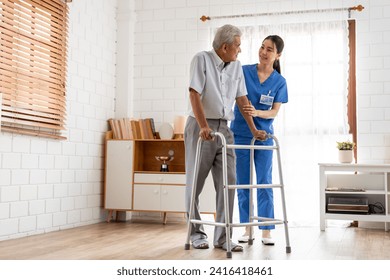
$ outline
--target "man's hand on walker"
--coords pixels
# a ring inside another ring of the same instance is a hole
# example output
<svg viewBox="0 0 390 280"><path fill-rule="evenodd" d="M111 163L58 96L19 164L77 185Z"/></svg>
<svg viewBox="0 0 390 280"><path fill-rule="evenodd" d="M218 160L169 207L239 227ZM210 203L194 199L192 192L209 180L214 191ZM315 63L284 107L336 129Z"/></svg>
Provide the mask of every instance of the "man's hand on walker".
<svg viewBox="0 0 390 280"><path fill-rule="evenodd" d="M210 133L213 131L208 127L205 128L201 128L199 133L199 137L203 140L213 140L213 138Z"/></svg>

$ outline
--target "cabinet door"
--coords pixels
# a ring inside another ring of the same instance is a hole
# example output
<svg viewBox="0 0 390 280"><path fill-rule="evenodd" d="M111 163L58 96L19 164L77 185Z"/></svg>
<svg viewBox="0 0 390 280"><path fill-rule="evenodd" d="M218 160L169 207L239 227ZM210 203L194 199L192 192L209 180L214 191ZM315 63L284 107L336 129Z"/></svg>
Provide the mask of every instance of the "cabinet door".
<svg viewBox="0 0 390 280"><path fill-rule="evenodd" d="M185 204L185 186L174 186L162 185L161 188L161 211L166 211L185 212L186 209Z"/></svg>
<svg viewBox="0 0 390 280"><path fill-rule="evenodd" d="M114 141L107 141L106 164L105 197L105 209L132 210L132 172L133 150L133 141L112 140Z"/></svg>
<svg viewBox="0 0 390 280"><path fill-rule="evenodd" d="M134 184L134 210L141 210L160 211L160 185L140 185Z"/></svg>

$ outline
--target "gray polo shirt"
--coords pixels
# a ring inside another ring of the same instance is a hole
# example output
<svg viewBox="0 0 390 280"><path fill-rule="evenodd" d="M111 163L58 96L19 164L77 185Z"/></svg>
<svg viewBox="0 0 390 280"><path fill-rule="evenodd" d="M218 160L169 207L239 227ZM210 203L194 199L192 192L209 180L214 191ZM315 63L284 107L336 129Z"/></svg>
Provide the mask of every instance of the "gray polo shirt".
<svg viewBox="0 0 390 280"><path fill-rule="evenodd" d="M233 120L234 118L233 107L236 98L247 95L245 83L241 63L238 61L231 62L224 67L224 63L214 50L209 51L202 51L195 55L191 62L190 71L190 83L189 88L193 89L199 93L201 98L205 113L206 119L218 119ZM194 117L194 116L191 106L189 106L189 115Z"/></svg>

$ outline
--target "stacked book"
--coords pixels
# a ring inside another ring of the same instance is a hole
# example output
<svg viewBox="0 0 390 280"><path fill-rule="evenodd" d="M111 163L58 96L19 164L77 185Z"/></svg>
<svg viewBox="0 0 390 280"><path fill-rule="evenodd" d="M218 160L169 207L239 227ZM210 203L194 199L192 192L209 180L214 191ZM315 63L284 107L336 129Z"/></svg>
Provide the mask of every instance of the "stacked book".
<svg viewBox="0 0 390 280"><path fill-rule="evenodd" d="M113 135L113 139L156 139L156 134L154 122L153 118L139 119L138 120L126 118L121 118L119 119L109 119L108 121L112 131Z"/></svg>
<svg viewBox="0 0 390 280"><path fill-rule="evenodd" d="M337 196L333 197L328 197L327 204L327 212L344 213L342 212L349 213L347 212L355 213L368 214L369 210L368 198L364 197L346 197Z"/></svg>

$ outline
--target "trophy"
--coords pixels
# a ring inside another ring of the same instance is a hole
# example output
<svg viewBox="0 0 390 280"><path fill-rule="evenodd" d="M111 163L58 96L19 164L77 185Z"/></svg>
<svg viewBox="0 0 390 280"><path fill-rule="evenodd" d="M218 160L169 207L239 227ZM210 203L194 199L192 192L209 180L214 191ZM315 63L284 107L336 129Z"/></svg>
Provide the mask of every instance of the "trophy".
<svg viewBox="0 0 390 280"><path fill-rule="evenodd" d="M173 157L174 153L171 149L168 153L168 156L155 156L155 157L158 161L162 161L163 163L161 165L160 172L169 172L169 170L167 162L171 161L175 158Z"/></svg>

